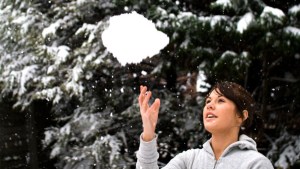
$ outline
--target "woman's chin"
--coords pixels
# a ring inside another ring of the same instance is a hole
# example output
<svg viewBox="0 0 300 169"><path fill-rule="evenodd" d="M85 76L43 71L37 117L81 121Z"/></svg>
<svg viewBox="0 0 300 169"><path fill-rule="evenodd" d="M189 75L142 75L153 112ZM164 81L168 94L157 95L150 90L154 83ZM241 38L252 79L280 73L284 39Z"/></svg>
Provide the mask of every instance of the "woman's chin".
<svg viewBox="0 0 300 169"><path fill-rule="evenodd" d="M204 125L204 126L207 132L208 131L210 133L212 133L216 131L215 127L210 125Z"/></svg>

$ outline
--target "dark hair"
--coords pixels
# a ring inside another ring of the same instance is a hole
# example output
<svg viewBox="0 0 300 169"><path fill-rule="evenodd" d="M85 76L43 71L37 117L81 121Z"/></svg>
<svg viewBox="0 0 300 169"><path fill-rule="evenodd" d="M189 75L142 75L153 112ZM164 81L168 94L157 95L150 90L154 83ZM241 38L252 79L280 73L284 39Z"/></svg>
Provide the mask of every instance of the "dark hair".
<svg viewBox="0 0 300 169"><path fill-rule="evenodd" d="M240 130L239 135L244 134L245 134L255 139L260 136L261 133L263 128L263 121L259 110L258 109L257 105L251 94L244 88L238 84L233 82L223 81L215 84L212 88L208 95L214 90L228 99L235 103L237 110L238 115L240 115L243 119L244 117L243 111L246 110L248 111L248 117L243 123Z"/></svg>

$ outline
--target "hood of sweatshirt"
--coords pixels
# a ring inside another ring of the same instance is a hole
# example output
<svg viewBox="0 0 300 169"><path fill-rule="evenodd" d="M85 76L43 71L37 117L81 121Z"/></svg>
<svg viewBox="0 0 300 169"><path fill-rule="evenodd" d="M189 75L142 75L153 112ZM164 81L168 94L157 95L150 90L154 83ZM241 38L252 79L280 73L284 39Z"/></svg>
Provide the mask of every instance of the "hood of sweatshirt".
<svg viewBox="0 0 300 169"><path fill-rule="evenodd" d="M233 143L226 148L222 154L222 157L226 156L229 153L233 150L235 149L248 150L253 150L257 151L257 146L255 141L251 138L246 135L242 134L240 136L238 141ZM210 143L211 141L211 139L210 139L203 144L203 149L208 153L214 157L214 153Z"/></svg>

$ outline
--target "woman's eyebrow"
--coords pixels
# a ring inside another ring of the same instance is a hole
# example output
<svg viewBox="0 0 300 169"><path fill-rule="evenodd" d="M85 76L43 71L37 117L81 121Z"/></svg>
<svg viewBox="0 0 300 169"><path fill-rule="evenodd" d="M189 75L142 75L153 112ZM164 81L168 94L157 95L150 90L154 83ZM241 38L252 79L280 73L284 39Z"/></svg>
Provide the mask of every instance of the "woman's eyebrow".
<svg viewBox="0 0 300 169"><path fill-rule="evenodd" d="M224 97L224 95L218 95L217 97L219 98L220 97ZM205 98L207 99L211 99L211 97L209 96L207 97Z"/></svg>

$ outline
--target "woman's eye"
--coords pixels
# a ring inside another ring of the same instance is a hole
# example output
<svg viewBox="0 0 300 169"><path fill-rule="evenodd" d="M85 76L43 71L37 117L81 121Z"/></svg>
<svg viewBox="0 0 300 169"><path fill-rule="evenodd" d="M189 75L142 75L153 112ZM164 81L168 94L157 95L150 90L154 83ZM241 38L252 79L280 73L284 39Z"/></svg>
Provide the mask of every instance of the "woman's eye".
<svg viewBox="0 0 300 169"><path fill-rule="evenodd" d="M225 100L224 99L220 99L217 101L221 102L225 102Z"/></svg>
<svg viewBox="0 0 300 169"><path fill-rule="evenodd" d="M211 103L210 102L210 100L206 100L205 104Z"/></svg>

